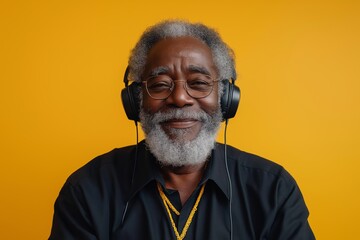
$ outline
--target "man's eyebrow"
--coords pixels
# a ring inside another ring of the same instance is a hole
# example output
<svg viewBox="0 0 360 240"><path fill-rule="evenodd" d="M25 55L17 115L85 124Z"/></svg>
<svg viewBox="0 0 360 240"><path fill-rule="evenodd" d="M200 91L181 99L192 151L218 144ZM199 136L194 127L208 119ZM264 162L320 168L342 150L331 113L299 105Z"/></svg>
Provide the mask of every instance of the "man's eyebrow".
<svg viewBox="0 0 360 240"><path fill-rule="evenodd" d="M149 77L153 77L166 73L167 73L171 70L167 67L163 66L158 66L160 67L157 67L151 70L148 76Z"/></svg>
<svg viewBox="0 0 360 240"><path fill-rule="evenodd" d="M208 70L204 67L194 65L190 65L188 68L189 72L194 73L200 73L202 74L211 76L211 74L209 70Z"/></svg>

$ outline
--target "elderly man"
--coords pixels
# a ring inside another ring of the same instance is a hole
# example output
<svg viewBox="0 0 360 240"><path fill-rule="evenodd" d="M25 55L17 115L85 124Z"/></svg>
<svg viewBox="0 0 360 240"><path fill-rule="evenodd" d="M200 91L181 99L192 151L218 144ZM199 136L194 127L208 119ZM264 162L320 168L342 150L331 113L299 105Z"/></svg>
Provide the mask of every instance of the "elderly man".
<svg viewBox="0 0 360 240"><path fill-rule="evenodd" d="M136 145L117 149L96 158L70 176L62 189L56 202L52 231L49 240L96 239L103 240L114 239L200 239L214 240L225 239L291 239L315 239L308 223L308 211L296 182L281 166L257 156L214 142L221 122L235 115L240 92L230 79L235 79L235 69L232 51L221 39L215 31L201 24L194 24L182 21L164 21L150 28L144 33L133 50L129 60L129 67L125 77L126 87L121 94L128 118L140 122L147 138ZM129 78L134 81L128 87L127 83Z"/></svg>

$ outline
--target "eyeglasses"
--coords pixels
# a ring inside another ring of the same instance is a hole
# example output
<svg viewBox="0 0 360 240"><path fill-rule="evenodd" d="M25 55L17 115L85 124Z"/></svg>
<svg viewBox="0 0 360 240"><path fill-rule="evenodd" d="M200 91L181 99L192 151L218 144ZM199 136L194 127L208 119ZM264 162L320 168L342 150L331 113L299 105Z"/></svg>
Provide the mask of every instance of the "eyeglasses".
<svg viewBox="0 0 360 240"><path fill-rule="evenodd" d="M184 88L189 96L196 99L204 98L210 95L214 87L214 83L220 80L213 80L210 76L202 74L195 74L197 75L192 77L186 80L172 80L169 76L161 75L151 77L146 80L142 82L145 86L147 92L151 98L158 100L164 100L170 96L175 87L175 83L180 82L184 82Z"/></svg>

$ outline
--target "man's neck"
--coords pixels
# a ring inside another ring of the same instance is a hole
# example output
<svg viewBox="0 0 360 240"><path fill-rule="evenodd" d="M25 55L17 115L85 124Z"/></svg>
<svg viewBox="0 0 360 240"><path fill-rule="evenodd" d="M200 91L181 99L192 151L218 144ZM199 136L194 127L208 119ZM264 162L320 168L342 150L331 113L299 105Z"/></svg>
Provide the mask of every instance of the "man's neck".
<svg viewBox="0 0 360 240"><path fill-rule="evenodd" d="M184 205L187 200L196 188L200 181L203 175L205 169L206 163L201 163L203 164L189 166L175 167L162 167L161 170L163 176L165 180L166 188L171 189L177 190L179 193L182 205Z"/></svg>

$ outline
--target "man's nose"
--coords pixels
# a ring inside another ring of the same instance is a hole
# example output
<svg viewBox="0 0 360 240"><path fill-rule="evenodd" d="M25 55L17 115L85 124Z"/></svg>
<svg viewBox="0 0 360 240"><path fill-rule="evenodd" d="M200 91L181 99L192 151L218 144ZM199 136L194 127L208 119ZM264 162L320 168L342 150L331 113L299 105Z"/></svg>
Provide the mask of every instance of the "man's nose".
<svg viewBox="0 0 360 240"><path fill-rule="evenodd" d="M177 107L183 107L192 105L194 102L194 98L191 97L188 93L186 89L186 80L174 80L174 87L172 92L170 95L167 99L167 103Z"/></svg>

